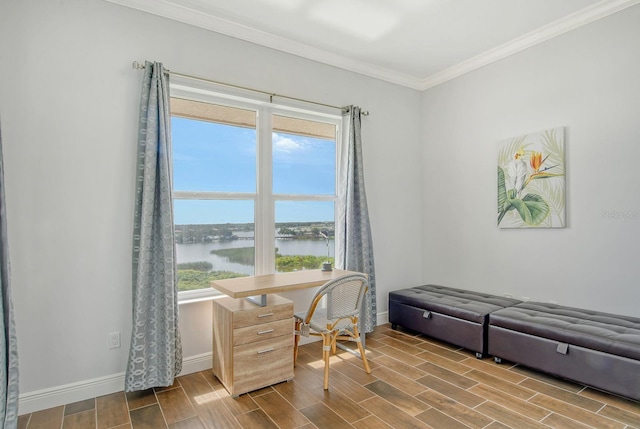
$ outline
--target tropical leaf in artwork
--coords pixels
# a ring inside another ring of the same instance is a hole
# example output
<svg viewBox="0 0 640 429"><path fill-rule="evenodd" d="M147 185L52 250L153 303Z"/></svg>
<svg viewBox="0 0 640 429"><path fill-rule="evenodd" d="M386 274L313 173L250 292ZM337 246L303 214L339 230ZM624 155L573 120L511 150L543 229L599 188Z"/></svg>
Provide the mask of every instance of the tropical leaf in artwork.
<svg viewBox="0 0 640 429"><path fill-rule="evenodd" d="M555 218L558 219L558 226L565 227L565 219L563 214L565 206L565 190L564 181L558 181L554 180L548 181L538 181L531 184L531 190L540 194L543 195L550 208L551 215L555 215Z"/></svg>
<svg viewBox="0 0 640 429"><path fill-rule="evenodd" d="M558 129L546 130L542 135L541 143L542 143L544 153L547 155L548 159L546 165L553 165L553 172L559 174L564 174L564 150L562 142L559 142L557 132L562 131L562 127Z"/></svg>
<svg viewBox="0 0 640 429"><path fill-rule="evenodd" d="M540 196L536 194L528 194L522 199L511 199L509 202L519 213L523 221L529 225L538 225L549 215L550 209L545 200Z"/></svg>
<svg viewBox="0 0 640 429"><path fill-rule="evenodd" d="M499 213L503 211L505 204L507 200L507 196L505 182L505 177L504 172L502 168L498 166L498 211Z"/></svg>
<svg viewBox="0 0 640 429"><path fill-rule="evenodd" d="M511 205L510 201L516 197L516 190L514 189L506 190L505 181L505 177L503 169L499 166L498 169L498 226L507 212L514 209L515 207Z"/></svg>

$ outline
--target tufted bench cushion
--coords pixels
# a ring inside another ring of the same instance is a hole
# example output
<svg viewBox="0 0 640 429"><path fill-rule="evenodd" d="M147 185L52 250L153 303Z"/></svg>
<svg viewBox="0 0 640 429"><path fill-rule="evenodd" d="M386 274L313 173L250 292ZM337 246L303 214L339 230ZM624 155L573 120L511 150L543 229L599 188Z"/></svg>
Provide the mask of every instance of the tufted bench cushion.
<svg viewBox="0 0 640 429"><path fill-rule="evenodd" d="M491 324L497 326L566 343L640 360L640 319L562 306L546 303L527 302L495 312L490 316Z"/></svg>
<svg viewBox="0 0 640 429"><path fill-rule="evenodd" d="M424 285L415 287L389 292L389 320L394 328L400 325L415 331L440 339L473 351L481 358L486 352L486 346L488 315L492 312L521 302L517 300L484 293L436 285Z"/></svg>
<svg viewBox="0 0 640 429"><path fill-rule="evenodd" d="M539 302L525 302L491 313L489 322L488 353L495 356L497 361L505 359L618 394L640 400L640 319L636 318Z"/></svg>

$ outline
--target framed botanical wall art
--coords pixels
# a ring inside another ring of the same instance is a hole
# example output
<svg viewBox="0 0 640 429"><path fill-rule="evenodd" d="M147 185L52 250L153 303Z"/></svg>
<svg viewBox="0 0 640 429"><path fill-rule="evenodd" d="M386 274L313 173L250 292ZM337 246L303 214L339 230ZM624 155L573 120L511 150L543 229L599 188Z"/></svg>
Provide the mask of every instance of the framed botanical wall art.
<svg viewBox="0 0 640 429"><path fill-rule="evenodd" d="M497 220L499 228L565 228L565 127L558 127L501 141L498 145L498 209Z"/></svg>

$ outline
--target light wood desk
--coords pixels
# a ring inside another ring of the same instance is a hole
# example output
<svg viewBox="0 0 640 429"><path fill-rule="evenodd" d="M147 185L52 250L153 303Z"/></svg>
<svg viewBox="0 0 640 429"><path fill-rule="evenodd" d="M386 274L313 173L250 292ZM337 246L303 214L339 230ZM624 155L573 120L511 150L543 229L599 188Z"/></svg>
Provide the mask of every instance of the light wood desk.
<svg viewBox="0 0 640 429"><path fill-rule="evenodd" d="M355 272L335 269L331 271L318 270L309 270L244 277L219 280L215 280L211 282L211 287L233 298L246 298L259 296L261 297L267 294L278 293L321 286L328 281L349 274L356 274ZM261 303L257 303L253 300L251 301L261 306Z"/></svg>
<svg viewBox="0 0 640 429"><path fill-rule="evenodd" d="M312 270L245 277L212 281L211 286L229 297L213 300L213 372L233 397L266 386L293 379L293 302L274 294L284 292L322 286L328 281L354 272L335 269L331 271ZM260 297L260 301L240 299ZM361 337L364 345L364 333Z"/></svg>

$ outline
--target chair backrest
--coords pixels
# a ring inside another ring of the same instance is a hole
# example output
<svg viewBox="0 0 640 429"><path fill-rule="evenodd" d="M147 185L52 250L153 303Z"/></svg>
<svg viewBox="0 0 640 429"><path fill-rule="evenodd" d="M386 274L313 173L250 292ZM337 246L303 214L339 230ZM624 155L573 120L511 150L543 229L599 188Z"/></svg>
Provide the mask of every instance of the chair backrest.
<svg viewBox="0 0 640 429"><path fill-rule="evenodd" d="M368 282L367 277L363 274L348 274L329 281L322 286L316 293L312 302L312 310L315 309L315 305L322 297L326 295L327 315L327 319L332 320L347 317L359 316L362 303L368 287Z"/></svg>

